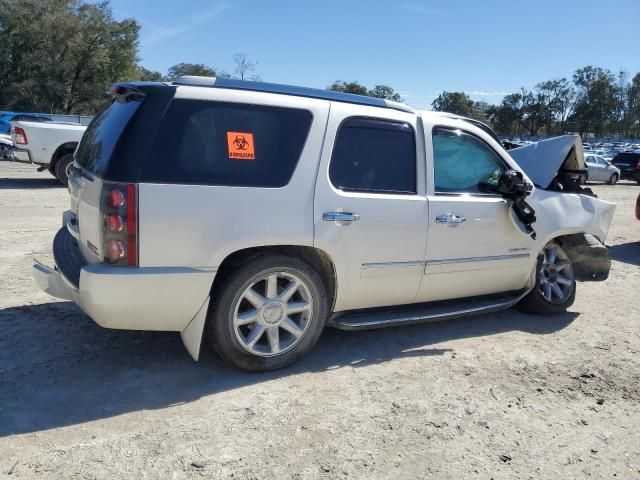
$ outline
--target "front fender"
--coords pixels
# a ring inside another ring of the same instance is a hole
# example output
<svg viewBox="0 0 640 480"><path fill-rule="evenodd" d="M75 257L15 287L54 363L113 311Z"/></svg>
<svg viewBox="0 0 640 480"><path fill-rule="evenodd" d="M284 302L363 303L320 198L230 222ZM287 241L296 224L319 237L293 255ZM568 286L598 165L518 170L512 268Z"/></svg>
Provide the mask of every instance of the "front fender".
<svg viewBox="0 0 640 480"><path fill-rule="evenodd" d="M576 193L566 193L544 190L537 188L528 199L536 210L537 221L533 226L537 233L542 246L552 239L566 235L582 233L593 235L603 244L606 240L616 205L610 202L593 197Z"/></svg>

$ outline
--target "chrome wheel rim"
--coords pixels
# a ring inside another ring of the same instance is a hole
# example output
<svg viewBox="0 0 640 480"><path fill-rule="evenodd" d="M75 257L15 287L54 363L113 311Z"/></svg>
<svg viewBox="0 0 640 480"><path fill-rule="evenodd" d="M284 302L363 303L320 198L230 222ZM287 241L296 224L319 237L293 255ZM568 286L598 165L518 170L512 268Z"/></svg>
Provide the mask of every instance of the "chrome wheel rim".
<svg viewBox="0 0 640 480"><path fill-rule="evenodd" d="M296 346L303 338L311 322L313 315L313 300L308 286L300 277L289 272L275 271L263 274L251 281L236 301L233 316L233 327L237 340L246 351L256 356L267 357L283 354Z"/></svg>
<svg viewBox="0 0 640 480"><path fill-rule="evenodd" d="M542 258L539 273L538 290L547 302L557 304L565 302L572 294L574 287L574 275L571 263L567 255L563 250L553 243L549 243L544 248L541 254Z"/></svg>

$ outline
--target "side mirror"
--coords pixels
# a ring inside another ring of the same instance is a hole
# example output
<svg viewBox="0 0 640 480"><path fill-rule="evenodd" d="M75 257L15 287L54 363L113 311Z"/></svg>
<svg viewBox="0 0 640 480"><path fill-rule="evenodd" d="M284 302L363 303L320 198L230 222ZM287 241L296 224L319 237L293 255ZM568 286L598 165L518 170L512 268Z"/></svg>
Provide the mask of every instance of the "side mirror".
<svg viewBox="0 0 640 480"><path fill-rule="evenodd" d="M498 179L497 188L496 186L498 192L506 196L512 197L516 196L523 197L527 195L532 191L533 185L526 181L523 176L522 172L514 170L507 170L502 173Z"/></svg>

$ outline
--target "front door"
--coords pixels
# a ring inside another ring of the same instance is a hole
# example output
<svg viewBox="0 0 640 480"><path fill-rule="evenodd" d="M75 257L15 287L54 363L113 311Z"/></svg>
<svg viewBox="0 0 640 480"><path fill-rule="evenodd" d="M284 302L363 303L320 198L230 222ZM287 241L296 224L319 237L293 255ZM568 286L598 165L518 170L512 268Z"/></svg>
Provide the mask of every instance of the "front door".
<svg viewBox="0 0 640 480"><path fill-rule="evenodd" d="M432 131L433 159L433 191L429 195L429 233L425 274L418 296L419 301L428 301L467 297L516 290L525 287L531 271L535 255L532 249L534 241L519 228L513 219L511 209L506 199L489 191L488 186L496 183L498 176L510 166L480 137L458 128L436 127Z"/></svg>
<svg viewBox="0 0 640 480"><path fill-rule="evenodd" d="M333 259L338 283L334 311L411 303L415 300L424 267L427 233L428 206L425 193L424 154L422 133L418 128L416 116L395 110L364 106L332 104L316 187L314 205L315 232L314 245L327 253Z"/></svg>

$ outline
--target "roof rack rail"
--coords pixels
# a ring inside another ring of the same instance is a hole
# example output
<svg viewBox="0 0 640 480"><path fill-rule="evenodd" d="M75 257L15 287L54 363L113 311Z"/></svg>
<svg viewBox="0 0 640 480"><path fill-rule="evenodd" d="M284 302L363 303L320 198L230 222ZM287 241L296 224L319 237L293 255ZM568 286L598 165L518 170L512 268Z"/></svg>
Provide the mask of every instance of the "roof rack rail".
<svg viewBox="0 0 640 480"><path fill-rule="evenodd" d="M193 86L262 92L312 98L347 103L393 109L411 113L415 113L412 108L402 103L379 98L312 88L271 83L231 79L211 77L191 76L182 76L173 81L173 85Z"/></svg>

